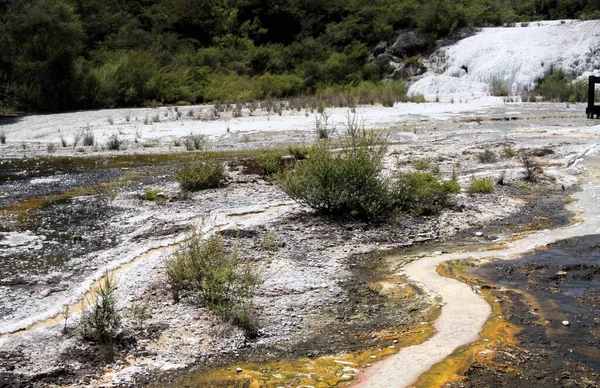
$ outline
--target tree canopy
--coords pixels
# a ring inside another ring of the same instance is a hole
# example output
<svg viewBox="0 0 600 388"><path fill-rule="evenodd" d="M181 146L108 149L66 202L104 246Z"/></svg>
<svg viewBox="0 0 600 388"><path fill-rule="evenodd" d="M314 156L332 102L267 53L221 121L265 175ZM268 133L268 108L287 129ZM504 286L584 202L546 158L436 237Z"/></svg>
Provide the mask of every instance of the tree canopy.
<svg viewBox="0 0 600 388"><path fill-rule="evenodd" d="M185 102L190 103L213 101L288 97L293 95L314 93L320 86L343 85L382 78L388 69L368 63L369 49L381 41L392 43L398 30L416 27L433 42L460 29L530 20L566 18L592 18L600 16L600 0L313 0L0 0L0 107L26 111L51 111Z"/></svg>

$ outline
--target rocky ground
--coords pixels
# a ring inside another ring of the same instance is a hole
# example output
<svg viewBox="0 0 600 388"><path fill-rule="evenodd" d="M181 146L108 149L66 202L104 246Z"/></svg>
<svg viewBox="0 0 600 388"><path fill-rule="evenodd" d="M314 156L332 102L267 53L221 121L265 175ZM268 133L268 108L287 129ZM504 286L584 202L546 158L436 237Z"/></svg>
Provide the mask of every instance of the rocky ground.
<svg viewBox="0 0 600 388"><path fill-rule="evenodd" d="M594 129L564 106L551 113L524 104L519 112L496 108L481 115L470 113L450 119L416 117L388 130L391 144L386 160L387 172L412 170L412 162L424 159L438 165L444 177L456 169L465 188L473 175L505 179L494 195L457 195L451 208L432 218L404 215L387 224L371 225L353 221L336 222L316 216L291 202L282 192L261 176L245 173L240 160L230 164L230 178L225 188L184 196L171 177L177 163L141 161L128 167L116 166L120 157L107 159L104 169L86 165L75 168L23 169L20 173L11 165L3 170L2 186L0 228L0 264L3 276L0 280L0 385L15 386L139 384L176 379L172 371L226 365L244 360L266 361L281 358L317 357L379 346L383 330L403 331L429 319L438 301L396 274L403 260L387 261L385 252L401 253L410 247L443 242L449 250L465 245L493 245L499 239L524 230L565 224L570 218L561 211L566 193L576 189L580 170L574 161L587 148ZM242 259L259 267L263 281L253 305L259 330L257 338L247 338L241 330L221 323L191 294L175 305L166 286L163 259L186 235L190 225L221 234L229 246L237 245ZM76 310L67 322L67 333L62 333L63 319L46 320L60 311L63 304L77 299L106 269L114 269L119 283L118 294L125 330L113 353L81 341L74 329L78 315ZM499 158L495 163L481 163L477 157L487 147L498 154L506 146L534 150L542 168L537 185L524 183L519 158ZM298 129L267 136L269 146L282 147L293 138L311 139L312 133ZM157 188L167 200L157 203L140 200L145 188ZM376 285L394 279L391 293ZM14 333L39 321L37 328ZM261 133L251 133L251 139L260 139ZM6 154L21 152L16 148Z"/></svg>

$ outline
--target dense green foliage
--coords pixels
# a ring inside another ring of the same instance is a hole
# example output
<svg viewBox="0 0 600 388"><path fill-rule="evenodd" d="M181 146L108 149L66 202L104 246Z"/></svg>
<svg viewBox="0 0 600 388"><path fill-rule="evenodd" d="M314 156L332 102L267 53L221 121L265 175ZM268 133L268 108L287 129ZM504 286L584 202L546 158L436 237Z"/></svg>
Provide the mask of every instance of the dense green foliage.
<svg viewBox="0 0 600 388"><path fill-rule="evenodd" d="M322 213L334 216L352 216L370 219L380 217L388 205L387 182L380 177L382 166L382 159L385 153L385 146L377 146L376 136L372 134L365 134L354 138L347 137L342 148L337 151L330 151L330 140L318 142L311 148L306 159L297 163L294 169L284 171L276 177L276 181L285 192L295 200Z"/></svg>
<svg viewBox="0 0 600 388"><path fill-rule="evenodd" d="M22 110L50 111L81 108L130 106L160 104L277 98L310 94L334 86L356 84L362 81L379 81L387 70L376 61L368 62L369 48L382 40L393 42L395 31L405 28L417 28L433 40L462 28L526 20L571 17L590 18L600 16L600 0L422 0L334 0L325 2L312 0L136 0L130 1L98 0L0 0L0 107Z"/></svg>
<svg viewBox="0 0 600 388"><path fill-rule="evenodd" d="M543 96L545 101L574 102L587 102L588 96L588 79L575 79L572 77L567 77L562 69L558 69L541 81L536 91L538 95Z"/></svg>
<svg viewBox="0 0 600 388"><path fill-rule="evenodd" d="M449 204L449 195L461 192L455 171L450 180L442 181L436 174L429 172L419 172L398 175L388 179L382 178L383 160L386 149L378 136L354 125L351 118L349 124L341 147L332 150L334 145L330 139L317 142L310 150L306 159L298 162L293 169L286 170L276 175L276 182L294 200L323 214L335 217L354 217L370 220L389 220L391 216L400 212L407 212L416 215L429 215L437 212Z"/></svg>

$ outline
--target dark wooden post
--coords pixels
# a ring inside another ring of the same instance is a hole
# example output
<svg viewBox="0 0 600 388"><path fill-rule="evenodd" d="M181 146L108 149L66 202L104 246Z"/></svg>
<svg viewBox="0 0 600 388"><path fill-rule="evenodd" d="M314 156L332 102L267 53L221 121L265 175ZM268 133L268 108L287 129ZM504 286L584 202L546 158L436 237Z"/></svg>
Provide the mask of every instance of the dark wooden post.
<svg viewBox="0 0 600 388"><path fill-rule="evenodd" d="M600 105L598 106L595 105L595 84L600 82L600 77L589 76L588 87L588 106L586 109L587 119L593 119L595 115L600 118Z"/></svg>

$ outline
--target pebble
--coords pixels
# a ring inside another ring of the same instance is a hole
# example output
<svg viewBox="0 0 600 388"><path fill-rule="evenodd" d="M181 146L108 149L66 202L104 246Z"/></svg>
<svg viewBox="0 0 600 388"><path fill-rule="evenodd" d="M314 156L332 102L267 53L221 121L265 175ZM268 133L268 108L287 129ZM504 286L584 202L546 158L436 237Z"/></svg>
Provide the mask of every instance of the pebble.
<svg viewBox="0 0 600 388"><path fill-rule="evenodd" d="M562 325L566 327L569 326L570 326L570 322L568 320L564 320L563 322L562 320Z"/></svg>
<svg viewBox="0 0 600 388"><path fill-rule="evenodd" d="M238 373L240 373L244 370L242 368L238 367L237 366L236 371Z"/></svg>

